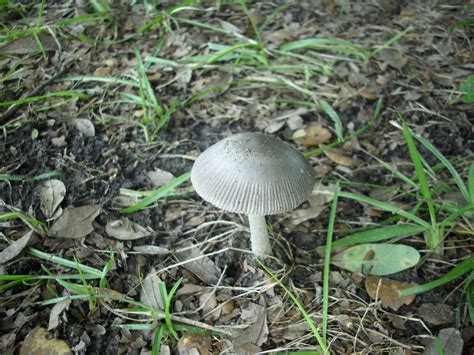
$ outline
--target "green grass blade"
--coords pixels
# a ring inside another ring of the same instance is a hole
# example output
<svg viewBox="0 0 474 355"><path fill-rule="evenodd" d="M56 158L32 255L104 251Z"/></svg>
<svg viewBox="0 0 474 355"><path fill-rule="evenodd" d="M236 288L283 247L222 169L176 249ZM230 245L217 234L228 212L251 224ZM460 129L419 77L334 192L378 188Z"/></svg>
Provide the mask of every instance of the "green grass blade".
<svg viewBox="0 0 474 355"><path fill-rule="evenodd" d="M344 138L342 128L342 124L340 118L337 113L328 102L324 100L320 100L319 103L322 110L331 118L334 123L334 126L338 142L343 142Z"/></svg>
<svg viewBox="0 0 474 355"><path fill-rule="evenodd" d="M425 171L422 164L421 157L415 144L412 136L405 121L403 121L403 132L410 154L412 160L414 165L416 175L418 179L420 186L420 190L423 196L428 207L429 214L433 229L435 229L437 224L436 217L436 212L435 207L433 202L429 185L426 176Z"/></svg>
<svg viewBox="0 0 474 355"><path fill-rule="evenodd" d="M334 247L339 247L358 244L368 243L372 243L391 239L396 237L414 235L412 234L422 233L427 230L426 226L421 225L407 224L403 224L399 225L394 225L377 228L355 233L333 242L332 245Z"/></svg>
<svg viewBox="0 0 474 355"><path fill-rule="evenodd" d="M406 289L399 292L402 297L414 294L417 294L429 291L435 288L445 284L473 270L474 268L474 257L473 255L459 264L443 276L431 282L421 285Z"/></svg>
<svg viewBox="0 0 474 355"><path fill-rule="evenodd" d="M174 295L177 290L183 279L181 277L173 286L168 295L166 299L165 307L164 311L165 315L165 323L170 334L178 341L179 337L174 328L170 317L170 311L171 301Z"/></svg>
<svg viewBox="0 0 474 355"><path fill-rule="evenodd" d="M159 355L160 353L161 343L163 339L164 335L164 331L165 327L162 323L161 325L159 325L155 331L155 334L153 338L152 352L150 353L153 355Z"/></svg>
<svg viewBox="0 0 474 355"><path fill-rule="evenodd" d="M338 199L340 190L339 183L337 183L335 192L331 207L330 213L327 233L327 237L325 249L324 261L323 276L323 304L322 311L323 309L322 328L322 336L325 347L327 344L327 326L328 320L329 298L329 282L330 262L335 220L337 208Z"/></svg>
<svg viewBox="0 0 474 355"><path fill-rule="evenodd" d="M412 30L412 27L410 25L409 27L402 31L396 34L380 46L377 46L377 48L371 51L373 52L370 53L370 57L374 56L382 50L388 47L395 42L405 35L405 34L411 30Z"/></svg>
<svg viewBox="0 0 474 355"><path fill-rule="evenodd" d="M386 202L381 201L365 196L366 195L357 194L349 192L341 191L339 194L340 197L347 198L358 201L370 204L377 207L381 209L401 216L407 218L407 219L416 223L421 226L423 226L428 229L431 229L431 225L427 222L419 217L398 207Z"/></svg>
<svg viewBox="0 0 474 355"><path fill-rule="evenodd" d="M334 38L311 38L307 39L299 40L282 45L279 49L284 52L297 50L302 48L305 49L318 49L341 53L345 54L352 55L359 57L365 61L367 61L368 57L365 49L362 47L351 42L342 39Z"/></svg>
<svg viewBox="0 0 474 355"><path fill-rule="evenodd" d="M473 161L470 166L468 173L468 183L470 198L470 202L473 203L474 203L474 161Z"/></svg>
<svg viewBox="0 0 474 355"><path fill-rule="evenodd" d="M468 190L459 174L448 159L434 146L430 142L424 138L415 133L410 130L411 135L427 148L437 159L441 161L444 166L449 170L455 181L457 185L459 190L464 198L468 203L473 201L471 201L471 197Z"/></svg>
<svg viewBox="0 0 474 355"><path fill-rule="evenodd" d="M34 248L29 248L28 251L33 256L46 260L55 264L61 265L73 269L80 269L83 273L87 273L95 276L100 279L102 276L102 271L82 264L50 254L41 251Z"/></svg>
<svg viewBox="0 0 474 355"><path fill-rule="evenodd" d="M123 213L132 213L140 210L153 203L159 199L170 195L175 188L190 178L190 172L187 172L172 180L168 182L159 188L153 191L147 196L133 205L122 210Z"/></svg>
<svg viewBox="0 0 474 355"><path fill-rule="evenodd" d="M44 95L34 96L19 99L11 101L0 102L0 107L7 107L12 105L16 105L34 102L47 99L54 97L75 97L82 99L87 97L87 95L77 91L71 90L64 91L51 93L49 93Z"/></svg>
<svg viewBox="0 0 474 355"><path fill-rule="evenodd" d="M260 266L285 292L291 299L301 313L308 325L313 334L321 349L323 354L327 353L327 349L325 345L324 340L319 333L318 327L315 324L309 315L301 304L295 296L291 292L259 259L256 260Z"/></svg>

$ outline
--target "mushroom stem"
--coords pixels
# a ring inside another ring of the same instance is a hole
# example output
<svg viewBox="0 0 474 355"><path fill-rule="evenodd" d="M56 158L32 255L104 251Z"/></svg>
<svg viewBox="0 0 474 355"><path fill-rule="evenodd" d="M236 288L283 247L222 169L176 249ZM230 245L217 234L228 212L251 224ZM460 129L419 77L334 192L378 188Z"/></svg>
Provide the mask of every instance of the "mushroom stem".
<svg viewBox="0 0 474 355"><path fill-rule="evenodd" d="M252 252L258 256L270 255L271 251L271 247L265 219L265 216L255 215L248 214L248 216L251 238L251 244Z"/></svg>

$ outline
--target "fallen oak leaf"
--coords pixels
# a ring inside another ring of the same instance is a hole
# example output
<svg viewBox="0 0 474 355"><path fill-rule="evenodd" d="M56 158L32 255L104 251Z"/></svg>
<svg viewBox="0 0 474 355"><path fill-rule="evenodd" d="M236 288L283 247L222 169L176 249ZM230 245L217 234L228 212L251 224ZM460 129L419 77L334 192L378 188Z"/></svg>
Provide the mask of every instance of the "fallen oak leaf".
<svg viewBox="0 0 474 355"><path fill-rule="evenodd" d="M56 237L74 239L78 239L84 237L93 231L92 221L101 213L101 205L95 204L97 205L89 205L78 207L72 207L66 208L61 216L56 221L49 230L48 235L51 237Z"/></svg>
<svg viewBox="0 0 474 355"><path fill-rule="evenodd" d="M417 284L402 282L382 277L372 276L368 276L365 281L365 286L368 294L371 299L379 299L384 307L389 307L395 311L404 304L407 305L411 304L414 300L416 296L414 295L404 296L400 296L399 291L412 287Z"/></svg>

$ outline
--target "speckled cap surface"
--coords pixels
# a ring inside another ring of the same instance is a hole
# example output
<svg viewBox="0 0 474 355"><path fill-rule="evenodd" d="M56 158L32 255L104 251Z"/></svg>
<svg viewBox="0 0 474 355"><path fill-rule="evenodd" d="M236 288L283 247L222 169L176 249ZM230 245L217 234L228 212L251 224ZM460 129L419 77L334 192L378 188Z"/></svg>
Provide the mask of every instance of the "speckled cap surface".
<svg viewBox="0 0 474 355"><path fill-rule="evenodd" d="M315 182L314 171L304 156L298 151L278 138L260 133L243 133L233 135L218 142L207 149L196 159L191 172L191 181L197 193L206 201L223 210L238 213L258 215L267 215L281 213L295 208L307 199L312 192Z"/></svg>

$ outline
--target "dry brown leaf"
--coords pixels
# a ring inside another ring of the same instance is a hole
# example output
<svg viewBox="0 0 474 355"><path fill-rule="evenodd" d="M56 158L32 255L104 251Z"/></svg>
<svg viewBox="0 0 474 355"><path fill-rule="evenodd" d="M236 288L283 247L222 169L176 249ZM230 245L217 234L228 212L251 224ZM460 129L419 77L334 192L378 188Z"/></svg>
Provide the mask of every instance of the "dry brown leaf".
<svg viewBox="0 0 474 355"><path fill-rule="evenodd" d="M48 235L51 237L57 237L75 239L81 238L91 233L94 229L92 225L93 220L101 213L101 205L86 205L86 206L66 208L63 213L50 228Z"/></svg>
<svg viewBox="0 0 474 355"><path fill-rule="evenodd" d="M330 131L322 126L319 122L313 122L310 122L306 128L295 131L292 138L295 142L302 145L311 146L316 146L325 143L331 139L332 135Z"/></svg>
<svg viewBox="0 0 474 355"><path fill-rule="evenodd" d="M58 50L58 46L53 36L49 34L43 33L38 34L36 40L33 36L29 35L18 38L10 42L4 46L0 48L0 54L11 55L24 54L28 54L42 51L38 45L37 40L41 43L42 49L46 51L54 51Z"/></svg>
<svg viewBox="0 0 474 355"><path fill-rule="evenodd" d="M380 56L385 63L392 67L396 69L400 69L405 65L407 64L408 60L408 58L403 55L399 50L392 48L383 48L379 53Z"/></svg>
<svg viewBox="0 0 474 355"><path fill-rule="evenodd" d="M50 334L44 328L40 327L36 327L29 332L24 341L20 349L19 354L22 355L29 355L33 354L38 355L68 355L72 354L71 350L66 342L55 338Z"/></svg>
<svg viewBox="0 0 474 355"><path fill-rule="evenodd" d="M447 328L440 330L436 338L429 339L428 343L423 354L426 355L436 355L440 354L453 355L461 355L463 352L463 348L464 342L462 338L461 334L459 330L455 328ZM441 351L437 350L440 349Z"/></svg>
<svg viewBox="0 0 474 355"><path fill-rule="evenodd" d="M41 209L43 213L47 219L52 218L55 214L58 215L63 211L58 209L59 206L66 194L66 188L63 182L59 180L55 179L51 179L43 182L40 186L39 190L39 194L41 202ZM55 213L57 211L60 213Z"/></svg>
<svg viewBox="0 0 474 355"><path fill-rule="evenodd" d="M455 312L453 308L449 305L441 303L426 303L421 305L418 309L418 313L421 318L426 322L435 325L439 325L451 323L454 323L455 319Z"/></svg>
<svg viewBox="0 0 474 355"><path fill-rule="evenodd" d="M214 263L211 259L203 254L200 249L196 247L194 247L178 252L174 255L182 262L184 262L183 267L194 274L200 279L204 282L208 284L216 284L219 278L221 271Z"/></svg>
<svg viewBox="0 0 474 355"><path fill-rule="evenodd" d="M140 302L158 309L164 309L164 301L160 294L160 290L159 285L164 282L158 277L156 270L152 268L147 276L146 276L141 285Z"/></svg>
<svg viewBox="0 0 474 355"><path fill-rule="evenodd" d="M343 152L339 149L326 149L325 151L324 149L324 153L329 159L337 164L344 166L350 167L354 165L354 162L352 158L343 154Z"/></svg>
<svg viewBox="0 0 474 355"><path fill-rule="evenodd" d="M400 296L399 291L415 286L417 284L397 281L383 277L371 276L367 276L365 282L365 286L369 296L372 299L378 298L384 307L389 307L395 311L404 304L407 305L411 304L414 300L416 295Z"/></svg>
<svg viewBox="0 0 474 355"><path fill-rule="evenodd" d="M109 221L105 228L106 233L110 236L117 239L122 240L135 240L147 237L152 235L152 231L134 222L132 222L127 218L123 218L118 220Z"/></svg>
<svg viewBox="0 0 474 355"><path fill-rule="evenodd" d="M66 310L68 309L70 304L71 304L71 300L70 298L66 298L61 301L57 302L52 308L50 313L48 327L48 331L50 331L58 327L61 314Z"/></svg>
<svg viewBox="0 0 474 355"><path fill-rule="evenodd" d="M113 68L113 67L106 66L104 67L99 67L96 69L95 70L93 74L95 75L93 76L100 76L98 77L108 76L112 74Z"/></svg>
<svg viewBox="0 0 474 355"><path fill-rule="evenodd" d="M368 89L364 89L359 92L359 94L360 96L368 100L376 100L378 97L377 93L375 91Z"/></svg>
<svg viewBox="0 0 474 355"><path fill-rule="evenodd" d="M150 171L147 172L147 175L151 182L153 187L156 188L161 186L173 179L176 177L171 173L167 171L163 170L159 168L155 168L154 170Z"/></svg>
<svg viewBox="0 0 474 355"><path fill-rule="evenodd" d="M335 185L324 186L321 182L317 182L315 186L310 197L309 196L310 207L306 208L298 209L292 212L291 213L291 222L295 225L300 224L310 219L318 217L321 212L328 206L328 203L332 201L333 197L333 193L336 187Z"/></svg>
<svg viewBox="0 0 474 355"><path fill-rule="evenodd" d="M31 230L23 236L8 246L3 250L0 253L0 264L4 264L9 261L15 258L27 245L32 235L33 231Z"/></svg>
<svg viewBox="0 0 474 355"><path fill-rule="evenodd" d="M267 324L267 317L265 308L257 315L256 320L249 327L244 330L238 332L235 337L233 342L234 350L243 350L249 352L257 352L261 351L260 346L267 341L268 336L269 332Z"/></svg>
<svg viewBox="0 0 474 355"><path fill-rule="evenodd" d="M207 355L211 353L212 344L210 335L187 332L185 332L178 342L177 346L178 348L178 353L181 355L197 355L195 354L203 355Z"/></svg>

